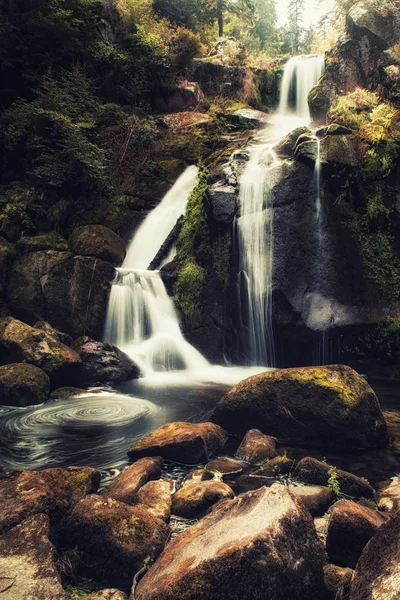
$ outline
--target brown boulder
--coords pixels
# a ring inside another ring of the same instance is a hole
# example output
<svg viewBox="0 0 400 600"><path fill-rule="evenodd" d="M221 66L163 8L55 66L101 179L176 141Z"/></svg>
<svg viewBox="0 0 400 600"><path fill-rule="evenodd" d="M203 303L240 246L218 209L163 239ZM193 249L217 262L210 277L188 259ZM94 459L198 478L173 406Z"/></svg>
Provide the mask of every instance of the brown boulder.
<svg viewBox="0 0 400 600"><path fill-rule="evenodd" d="M172 503L171 495L175 486L173 480L163 479L164 480L150 481L140 488L137 495L137 502L145 507L152 514L160 519L167 522L170 520Z"/></svg>
<svg viewBox="0 0 400 600"><path fill-rule="evenodd" d="M186 518L192 518L204 512L219 501L223 499L230 499L234 497L234 492L229 486L222 482L218 481L205 481L197 483L193 483L185 486L175 493L172 498L172 514Z"/></svg>
<svg viewBox="0 0 400 600"><path fill-rule="evenodd" d="M323 516L335 499L335 494L329 488L322 486L289 486L290 491L305 507L313 517Z"/></svg>
<svg viewBox="0 0 400 600"><path fill-rule="evenodd" d="M160 557L135 589L130 599L141 600L231 600L238 598L257 600L264 597L276 600L323 598L323 549L317 538L310 515L301 509L285 487L276 485L271 488L262 488L219 503L211 513L170 541Z"/></svg>
<svg viewBox="0 0 400 600"><path fill-rule="evenodd" d="M283 456L278 456L270 460L265 461L257 470L252 473L252 476L269 477L275 477L279 475L286 475L290 473L296 463L291 459L290 459L285 455L281 455Z"/></svg>
<svg viewBox="0 0 400 600"><path fill-rule="evenodd" d="M229 475L240 474L243 470L243 466L239 462L227 457L218 457L208 462L206 466L206 470L228 476Z"/></svg>
<svg viewBox="0 0 400 600"><path fill-rule="evenodd" d="M275 438L266 435L257 429L252 429L247 432L240 445L235 455L238 458L252 464L259 464L268 459L271 459L277 456L276 446L276 442Z"/></svg>
<svg viewBox="0 0 400 600"><path fill-rule="evenodd" d="M80 370L79 377L80 381L87 385L98 383L113 382L121 382L140 377L140 370L136 363L126 354L114 345L107 343L99 342L87 336L82 336L73 343L72 347L79 355L82 361L82 366Z"/></svg>
<svg viewBox="0 0 400 600"><path fill-rule="evenodd" d="M198 483L204 481L212 480L215 479L215 473L211 471L204 469L195 469L183 478L181 482L181 487L194 483Z"/></svg>
<svg viewBox="0 0 400 600"><path fill-rule="evenodd" d="M75 228L69 238L69 244L73 252L77 255L95 257L108 262L117 267L121 265L126 255L126 251L124 243L120 237L108 228L101 225L88 225Z"/></svg>
<svg viewBox="0 0 400 600"><path fill-rule="evenodd" d="M21 407L44 403L48 398L50 390L50 380L47 374L41 369L33 365L22 363L15 363L0 367L0 405L15 406Z"/></svg>
<svg viewBox="0 0 400 600"><path fill-rule="evenodd" d="M137 458L145 456L160 456L165 459L186 464L198 464L209 460L211 456L223 448L228 438L227 433L220 427L212 423L201 423L197 424L182 422L175 422L164 425L133 444L128 451L128 455L132 458Z"/></svg>
<svg viewBox="0 0 400 600"><path fill-rule="evenodd" d="M150 480L157 479L160 477L163 464L163 459L159 457L144 458L131 465L127 468L101 492L104 497L110 498L130 504L136 503L136 495L140 488Z"/></svg>
<svg viewBox="0 0 400 600"><path fill-rule="evenodd" d="M327 551L330 558L333 562L341 566L353 568L355 567L364 547L375 534L382 525L387 521L389 517L383 513L377 511L347 500L341 500L333 506L330 516L327 539Z"/></svg>
<svg viewBox="0 0 400 600"><path fill-rule="evenodd" d="M353 574L353 569L338 567L337 565L329 564L324 567L324 580L327 593L327 600L348 600Z"/></svg>
<svg viewBox="0 0 400 600"><path fill-rule="evenodd" d="M391 512L400 512L400 477L393 477L391 480L389 485L387 485L379 490L379 495L378 506L380 510Z"/></svg>

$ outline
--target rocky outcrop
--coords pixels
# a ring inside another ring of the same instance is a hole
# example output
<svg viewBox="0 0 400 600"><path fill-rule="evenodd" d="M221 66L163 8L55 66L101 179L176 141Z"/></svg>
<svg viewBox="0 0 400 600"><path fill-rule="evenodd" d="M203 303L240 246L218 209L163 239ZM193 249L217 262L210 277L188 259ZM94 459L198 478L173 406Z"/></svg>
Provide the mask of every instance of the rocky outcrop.
<svg viewBox="0 0 400 600"><path fill-rule="evenodd" d="M231 432L243 432L256 426L265 433L293 443L301 443L363 449L370 447L385 445L388 441L388 431L376 395L365 380L349 367L338 365L325 367L312 367L261 373L239 383L219 401L212 417L213 421Z"/></svg>
<svg viewBox="0 0 400 600"><path fill-rule="evenodd" d="M87 336L83 336L74 341L72 346L73 350L79 354L82 364L79 374L80 381L85 384L90 384L110 382L122 382L140 377L140 370L136 363L126 354L114 345L107 343L99 342Z"/></svg>
<svg viewBox="0 0 400 600"><path fill-rule="evenodd" d="M276 444L276 439L269 436L267 436L257 429L254 429L247 432L235 454L236 457L246 462L253 464L259 464L265 461L277 457Z"/></svg>
<svg viewBox="0 0 400 600"><path fill-rule="evenodd" d="M230 499L234 498L234 492L228 485L220 481L205 481L197 483L192 483L184 486L173 495L172 500L172 514L186 518L193 518L204 512L222 499Z"/></svg>
<svg viewBox="0 0 400 600"><path fill-rule="evenodd" d="M103 496L131 504L137 503L137 493L141 487L149 481L160 477L163 464L163 459L158 456L153 458L144 458L136 462L127 468L112 482L101 492Z"/></svg>
<svg viewBox="0 0 400 600"><path fill-rule="evenodd" d="M323 550L317 538L311 517L301 509L284 486L273 486L244 494L234 499L220 502L210 514L172 540L154 565L142 579L131 597L137 600L175 600L179 598L201 598L205 600L230 600L235 597L256 600L264 596L280 600L291 598L306 600L323 597Z"/></svg>
<svg viewBox="0 0 400 600"><path fill-rule="evenodd" d="M163 479L164 480L150 481L140 488L137 494L137 500L138 504L142 505L152 514L162 520L168 522L170 519L172 507L172 502L171 495L176 484L171 480Z"/></svg>
<svg viewBox="0 0 400 600"><path fill-rule="evenodd" d="M166 424L133 444L128 451L128 455L132 458L139 458L145 456L160 456L165 459L187 464L198 464L206 461L214 454L223 448L229 435L220 427L212 423L201 423L197 424L182 422L174 422Z"/></svg>
<svg viewBox="0 0 400 600"><path fill-rule="evenodd" d="M303 126L294 129L281 139L273 148L274 152L284 157L294 157L294 153L297 142L300 136L305 135L311 136L311 130L307 127Z"/></svg>
<svg viewBox="0 0 400 600"><path fill-rule="evenodd" d="M84 256L94 257L110 263L117 267L121 265L125 257L126 251L124 243L120 237L108 228L101 225L88 225L74 229L69 238L69 245L74 254Z"/></svg>
<svg viewBox="0 0 400 600"><path fill-rule="evenodd" d="M47 374L41 369L33 365L22 363L15 363L0 367L0 404L8 406L17 406L21 407L44 403L48 398L50 390L50 380Z"/></svg>
<svg viewBox="0 0 400 600"><path fill-rule="evenodd" d="M309 485L311 486L289 486L291 494L301 502L313 517L323 516L335 499L335 495L332 490L327 487Z"/></svg>
<svg viewBox="0 0 400 600"><path fill-rule="evenodd" d="M209 187L205 195L206 202L214 222L220 226L225 227L229 226L233 221L238 209L237 193L234 187L230 185L226 185L225 181L220 181Z"/></svg>
<svg viewBox="0 0 400 600"><path fill-rule="evenodd" d="M201 109L201 108L205 101L204 95L202 90L197 81L186 81L177 82L176 86L171 89L166 98L157 98L158 107L164 112L169 113L178 113L184 111L193 111Z"/></svg>

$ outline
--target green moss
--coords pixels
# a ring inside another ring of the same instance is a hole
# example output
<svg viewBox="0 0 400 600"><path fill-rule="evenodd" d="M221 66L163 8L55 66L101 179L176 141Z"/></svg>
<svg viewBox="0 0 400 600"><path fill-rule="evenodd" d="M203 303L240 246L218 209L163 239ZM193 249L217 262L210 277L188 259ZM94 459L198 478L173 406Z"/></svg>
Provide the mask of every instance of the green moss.
<svg viewBox="0 0 400 600"><path fill-rule="evenodd" d="M189 321L193 321L200 310L201 306L201 301L205 287L206 277L206 271L194 261L187 259L179 272L178 279L174 287L174 296L185 318Z"/></svg>
<svg viewBox="0 0 400 600"><path fill-rule="evenodd" d="M229 233L217 238L213 244L212 250L213 254L213 265L217 276L224 287L228 287L230 282L231 253L231 249L232 241L231 236Z"/></svg>

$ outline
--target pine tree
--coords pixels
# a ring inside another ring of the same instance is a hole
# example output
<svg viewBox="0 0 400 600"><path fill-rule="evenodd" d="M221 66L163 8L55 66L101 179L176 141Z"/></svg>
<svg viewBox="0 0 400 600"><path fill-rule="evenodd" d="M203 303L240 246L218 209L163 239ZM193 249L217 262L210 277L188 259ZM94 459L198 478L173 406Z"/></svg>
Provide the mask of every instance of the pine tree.
<svg viewBox="0 0 400 600"><path fill-rule="evenodd" d="M288 19L292 42L292 54L299 54L301 46L301 41L302 35L304 30L302 25L303 21L304 4L304 0L290 0L289 5L289 15Z"/></svg>

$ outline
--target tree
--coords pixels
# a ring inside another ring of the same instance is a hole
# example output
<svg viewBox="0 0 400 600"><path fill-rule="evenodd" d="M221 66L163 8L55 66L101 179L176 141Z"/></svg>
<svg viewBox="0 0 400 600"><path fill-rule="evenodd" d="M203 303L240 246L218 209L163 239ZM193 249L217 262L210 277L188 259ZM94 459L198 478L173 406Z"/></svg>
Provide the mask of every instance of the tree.
<svg viewBox="0 0 400 600"><path fill-rule="evenodd" d="M256 14L254 27L251 30L250 34L253 39L257 40L258 44L260 50L273 54L276 52L278 43L277 18L276 7L275 0L254 0Z"/></svg>
<svg viewBox="0 0 400 600"><path fill-rule="evenodd" d="M291 35L292 43L292 54L299 54L301 46L301 41L302 35L304 30L302 25L303 21L304 0L290 0L289 5L289 12L288 19L289 27Z"/></svg>
<svg viewBox="0 0 400 600"><path fill-rule="evenodd" d="M306 30L302 43L302 51L306 54L310 54L314 52L314 48L316 40L316 32L313 26L311 26Z"/></svg>

